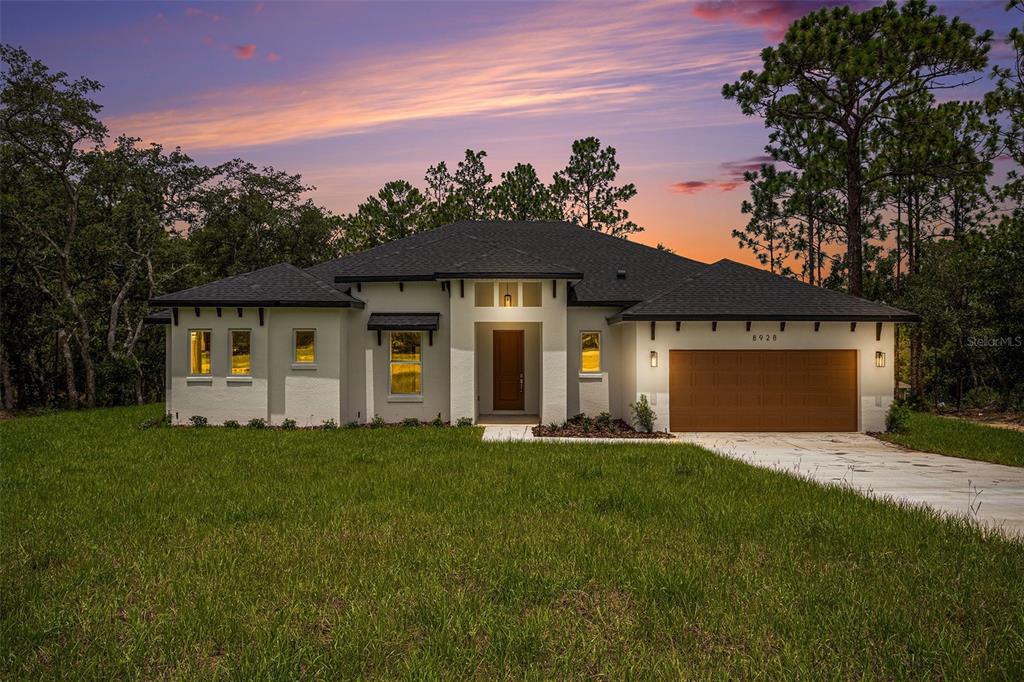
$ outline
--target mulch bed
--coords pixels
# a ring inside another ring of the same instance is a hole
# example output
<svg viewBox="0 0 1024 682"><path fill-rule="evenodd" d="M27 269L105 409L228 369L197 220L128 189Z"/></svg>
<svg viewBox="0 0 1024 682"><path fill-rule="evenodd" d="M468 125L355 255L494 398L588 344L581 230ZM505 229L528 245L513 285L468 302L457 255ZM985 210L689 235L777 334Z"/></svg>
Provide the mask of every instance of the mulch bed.
<svg viewBox="0 0 1024 682"><path fill-rule="evenodd" d="M555 428L547 425L538 425L533 428L533 436L538 437L584 438L653 439L672 438L671 434L657 431L649 433L635 430L631 425L620 419L600 423L594 419L587 419L579 415L569 420L564 424Z"/></svg>

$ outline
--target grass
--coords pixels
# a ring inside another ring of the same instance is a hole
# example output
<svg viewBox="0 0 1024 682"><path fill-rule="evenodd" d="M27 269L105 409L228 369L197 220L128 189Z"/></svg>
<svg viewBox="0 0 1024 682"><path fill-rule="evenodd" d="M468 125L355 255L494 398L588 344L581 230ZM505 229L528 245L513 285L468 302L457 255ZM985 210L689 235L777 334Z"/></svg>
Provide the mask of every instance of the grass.
<svg viewBox="0 0 1024 682"><path fill-rule="evenodd" d="M945 678L1021 679L1024 675L1024 546L960 522L748 466L691 446L481 443L476 429L405 428L316 431L138 428L159 406L48 415L0 422L0 491L0 678L409 678L580 677Z"/></svg>
<svg viewBox="0 0 1024 682"><path fill-rule="evenodd" d="M1024 466L1024 432L978 424L965 420L916 412L911 415L907 430L903 433L879 435L884 440L917 450L1014 466Z"/></svg>

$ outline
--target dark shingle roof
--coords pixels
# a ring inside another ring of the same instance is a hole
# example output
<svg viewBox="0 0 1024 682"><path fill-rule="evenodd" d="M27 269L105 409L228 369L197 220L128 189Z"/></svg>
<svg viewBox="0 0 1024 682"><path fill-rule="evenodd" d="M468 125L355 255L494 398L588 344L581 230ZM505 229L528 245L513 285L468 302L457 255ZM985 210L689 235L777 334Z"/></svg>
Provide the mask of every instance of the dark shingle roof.
<svg viewBox="0 0 1024 682"><path fill-rule="evenodd" d="M169 325L172 321L172 310L168 308L150 313L143 317L143 323L149 325Z"/></svg>
<svg viewBox="0 0 1024 682"><path fill-rule="evenodd" d="M438 330L440 313L435 312L421 313L372 313L368 319L367 330Z"/></svg>
<svg viewBox="0 0 1024 682"><path fill-rule="evenodd" d="M288 263L281 263L269 267L219 280L181 291L157 297L149 301L150 305L193 306L252 306L273 307L287 306L310 307L363 307L363 302L342 291L332 284L324 281Z"/></svg>
<svg viewBox="0 0 1024 682"><path fill-rule="evenodd" d="M580 305L625 305L645 300L705 268L706 264L565 222L461 221L312 267L309 271L324 279L342 281L403 280L466 277L505 276L580 279L571 289L570 303ZM621 269L627 271L624 279L618 279L615 272Z"/></svg>
<svg viewBox="0 0 1024 682"><path fill-rule="evenodd" d="M668 319L673 320L778 320L915 321L917 316L906 311L831 290L813 286L760 269L723 259L668 291L647 301L635 305L613 316L612 321Z"/></svg>

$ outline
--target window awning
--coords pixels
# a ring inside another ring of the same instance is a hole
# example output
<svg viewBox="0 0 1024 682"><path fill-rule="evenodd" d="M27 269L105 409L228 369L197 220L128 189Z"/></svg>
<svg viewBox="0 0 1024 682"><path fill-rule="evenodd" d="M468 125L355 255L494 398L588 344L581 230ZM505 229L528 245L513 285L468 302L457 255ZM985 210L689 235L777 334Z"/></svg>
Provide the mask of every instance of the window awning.
<svg viewBox="0 0 1024 682"><path fill-rule="evenodd" d="M435 312L428 313L371 313L368 322L367 329L373 331L391 330L410 331L436 331L439 326L439 313Z"/></svg>

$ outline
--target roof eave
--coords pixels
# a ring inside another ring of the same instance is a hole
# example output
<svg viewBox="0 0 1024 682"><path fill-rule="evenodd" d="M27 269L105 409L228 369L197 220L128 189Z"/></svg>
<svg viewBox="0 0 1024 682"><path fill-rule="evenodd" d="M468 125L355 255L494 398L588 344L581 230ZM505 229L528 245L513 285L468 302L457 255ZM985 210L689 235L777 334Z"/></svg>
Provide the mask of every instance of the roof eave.
<svg viewBox="0 0 1024 682"><path fill-rule="evenodd" d="M329 307L361 309L365 307L365 303L356 299L349 301L319 301L297 300L238 300L234 299L212 300L181 299L175 300L157 298L148 300L148 305L152 307L168 306L173 307L283 307L306 308L322 308Z"/></svg>
<svg viewBox="0 0 1024 682"><path fill-rule="evenodd" d="M829 322L920 322L920 316L912 313L882 314L828 314L824 315L764 313L738 314L731 313L727 314L658 314L628 313L622 312L609 317L608 322L612 324L620 322L639 321L806 321Z"/></svg>

